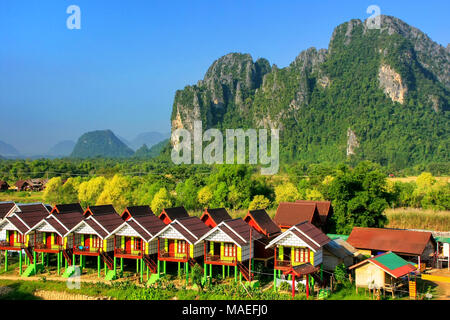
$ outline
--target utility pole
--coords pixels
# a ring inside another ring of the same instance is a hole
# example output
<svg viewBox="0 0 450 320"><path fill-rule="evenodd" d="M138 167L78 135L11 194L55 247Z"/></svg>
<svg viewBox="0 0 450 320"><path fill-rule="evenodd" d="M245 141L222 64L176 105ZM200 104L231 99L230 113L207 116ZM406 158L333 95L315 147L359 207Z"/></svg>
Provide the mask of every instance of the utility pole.
<svg viewBox="0 0 450 320"><path fill-rule="evenodd" d="M252 252L252 228L250 225L250 245L249 262L249 279L250 283L252 281L251 276L251 268Z"/></svg>

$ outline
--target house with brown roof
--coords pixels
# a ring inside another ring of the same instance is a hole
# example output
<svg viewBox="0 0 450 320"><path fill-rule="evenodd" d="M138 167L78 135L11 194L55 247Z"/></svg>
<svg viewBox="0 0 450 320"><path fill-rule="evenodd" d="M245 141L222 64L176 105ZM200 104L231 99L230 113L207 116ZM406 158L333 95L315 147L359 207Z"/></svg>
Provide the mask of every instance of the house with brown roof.
<svg viewBox="0 0 450 320"><path fill-rule="evenodd" d="M311 204L316 204L319 214L323 231L328 233L328 230L327 225L334 211L332 206L331 201L322 201L302 200L297 200L296 203Z"/></svg>
<svg viewBox="0 0 450 320"><path fill-rule="evenodd" d="M272 240L265 248L274 248L275 252L274 267L274 287L277 288L278 284L277 279L281 279L281 273L292 277L305 280L307 287L310 283L310 275L314 276L316 280L323 281L323 247L332 240L318 228L306 220L302 222L293 226ZM320 280L316 275L320 270Z"/></svg>
<svg viewBox="0 0 450 320"><path fill-rule="evenodd" d="M202 241L198 242L199 239L211 229L207 226L197 217L184 217L182 218L177 218L152 237L150 241L157 240L157 256L158 260L157 265L157 274L161 274L161 269L160 264L163 263L162 273L166 274L166 266L167 262L174 262L178 263L178 273L181 274L180 264L183 263L187 278L186 279L188 282L189 266L193 267L197 263L198 258L202 257L204 253L204 249Z"/></svg>
<svg viewBox="0 0 450 320"><path fill-rule="evenodd" d="M33 245L34 251L41 254L44 261L44 254L48 265L49 258L51 254L56 255L57 269L59 275L63 265L63 261L65 261L65 269L67 269L68 265L72 266L73 248L73 237L69 236L70 230L84 219L83 215L84 211L79 203L70 204L55 205L50 212L50 215L43 219L25 233L31 236L34 242Z"/></svg>
<svg viewBox="0 0 450 320"><path fill-rule="evenodd" d="M39 259L33 249L34 244L34 240L33 236L27 235L27 232L42 220L50 214L46 206L41 203L36 203L34 204L16 204L13 213L9 212L0 224L0 231L4 231L6 235L6 239L0 242L0 250L5 250L6 270L7 268L7 255L8 251L16 251L20 252L24 251L26 255L26 263L29 267L25 272L26 275L33 273L34 275L37 270L37 260ZM19 273L22 274L22 254L19 254ZM43 257L42 257L38 268L42 268ZM34 268L29 268L30 264L34 264Z"/></svg>
<svg viewBox="0 0 450 320"><path fill-rule="evenodd" d="M188 213L184 207L175 207L171 208L164 208L162 212L159 216L160 219L167 225L174 221L174 220L182 218L189 217Z"/></svg>
<svg viewBox="0 0 450 320"><path fill-rule="evenodd" d="M120 273L123 273L124 263L124 259L132 260L136 260L136 273L140 275L141 282L142 281L145 268L149 280L149 272L153 273L157 273L157 239L150 241L152 237L166 226L159 218L155 216L149 206L133 206L125 209L121 217L126 222L112 232L115 238L114 258L120 259Z"/></svg>
<svg viewBox="0 0 450 320"><path fill-rule="evenodd" d="M230 267L234 267L234 275L235 281L237 281L238 269L240 278L244 277L248 281L252 281L252 274L249 270L249 264L253 266L253 259L255 251L255 243L264 236L255 230L241 219L224 220L200 238L196 243L203 243L204 247L204 281L206 281L208 276L207 268L209 265L209 277L212 278L212 271L213 265L222 266L222 276L225 280L225 269L228 268L228 275L229 277Z"/></svg>
<svg viewBox="0 0 450 320"><path fill-rule="evenodd" d="M266 247L271 240L276 237L281 233L280 227L273 221L265 210L261 209L262 210L249 210L243 220L250 226L259 233L263 235L262 238L255 242L255 248L254 259L256 260L263 261L266 267L269 260L273 259L274 255L274 250L271 248L266 249Z"/></svg>
<svg viewBox="0 0 450 320"><path fill-rule="evenodd" d="M393 229L381 228L370 228L354 227L347 241L351 245L358 250L360 254L368 257L391 251L403 258L409 261L413 261L419 265L419 270L424 267L426 263L430 263L436 250L436 242L431 232L425 232Z"/></svg>
<svg viewBox="0 0 450 320"><path fill-rule="evenodd" d="M27 191L31 190L31 187L28 181L26 180L18 180L15 184L15 189L18 191Z"/></svg>
<svg viewBox="0 0 450 320"><path fill-rule="evenodd" d="M116 268L117 270L116 258L113 258L115 245L115 238L112 232L125 223L121 218L112 205L102 205L98 206L89 206L84 213L84 219L72 228L69 232L72 236L73 250L73 266L76 266L76 256L79 256L80 260L79 268L84 268L87 257L97 257L98 275L100 277L101 269L101 260L103 260L105 267L105 280L111 280L117 277ZM71 268L69 272L62 276L70 276L70 272L74 272L75 268ZM106 271L106 266L110 270Z"/></svg>
<svg viewBox="0 0 450 320"><path fill-rule="evenodd" d="M200 219L203 223L207 225L208 227L213 228L215 227L222 222L227 220L231 220L232 218L229 214L225 208L214 209L208 208L206 208Z"/></svg>
<svg viewBox="0 0 450 320"><path fill-rule="evenodd" d="M8 190L10 186L9 185L6 181L0 180L0 191L6 191Z"/></svg>
<svg viewBox="0 0 450 320"><path fill-rule="evenodd" d="M316 203L301 203L281 202L278 207L273 221L280 227L283 232L294 226L302 222L307 221L320 229L322 227L322 223Z"/></svg>

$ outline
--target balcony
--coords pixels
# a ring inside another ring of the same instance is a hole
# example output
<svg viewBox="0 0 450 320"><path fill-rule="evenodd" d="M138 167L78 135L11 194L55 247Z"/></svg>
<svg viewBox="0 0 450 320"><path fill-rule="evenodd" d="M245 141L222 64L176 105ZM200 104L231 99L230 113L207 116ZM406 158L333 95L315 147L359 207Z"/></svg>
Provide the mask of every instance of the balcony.
<svg viewBox="0 0 450 320"><path fill-rule="evenodd" d="M160 250L158 254L158 259L161 260L179 262L187 262L188 260L188 254L186 253L180 253L170 252L163 249L160 249Z"/></svg>
<svg viewBox="0 0 450 320"><path fill-rule="evenodd" d="M205 263L210 264L222 265L226 265L235 266L236 264L236 257L221 257L220 255L206 254L205 259Z"/></svg>
<svg viewBox="0 0 450 320"><path fill-rule="evenodd" d="M276 269L287 269L291 267L292 265L291 261L289 260L279 260L275 259L275 261L274 265Z"/></svg>
<svg viewBox="0 0 450 320"><path fill-rule="evenodd" d="M94 248L87 246L78 245L73 247L73 253L79 255L85 255L96 256L100 254L100 252L101 248Z"/></svg>
<svg viewBox="0 0 450 320"><path fill-rule="evenodd" d="M0 241L0 250L20 250L26 247L24 243L20 243L7 241Z"/></svg>
<svg viewBox="0 0 450 320"><path fill-rule="evenodd" d="M38 252L43 252L56 253L64 249L62 245L55 244L51 244L49 245L42 242L36 242L34 246L35 251Z"/></svg>
<svg viewBox="0 0 450 320"><path fill-rule="evenodd" d="M115 248L114 251L114 255L115 257L124 258L142 258L143 256L143 250L134 250L118 248Z"/></svg>

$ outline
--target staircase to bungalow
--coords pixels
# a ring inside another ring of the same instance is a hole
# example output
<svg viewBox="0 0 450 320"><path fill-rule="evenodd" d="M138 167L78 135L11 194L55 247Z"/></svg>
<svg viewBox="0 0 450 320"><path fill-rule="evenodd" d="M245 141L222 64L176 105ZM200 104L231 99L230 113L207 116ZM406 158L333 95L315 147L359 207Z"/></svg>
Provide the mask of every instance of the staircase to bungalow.
<svg viewBox="0 0 450 320"><path fill-rule="evenodd" d="M26 247L23 249L27 257L29 258L30 262L31 263L35 262L34 261L33 255L30 247Z"/></svg>
<svg viewBox="0 0 450 320"><path fill-rule="evenodd" d="M65 259L71 267L72 263L73 249L65 249L67 250L63 250L62 252Z"/></svg>
<svg viewBox="0 0 450 320"><path fill-rule="evenodd" d="M196 264L200 266L201 271L204 272L204 269L200 263L198 263L198 261L193 258L189 258L188 262L189 266L193 268Z"/></svg>
<svg viewBox="0 0 450 320"><path fill-rule="evenodd" d="M113 280L117 279L117 273L114 267L114 260L107 254L103 252L100 252L100 257L101 255L102 259L107 266L109 270L107 272L105 278L105 280Z"/></svg>
<svg viewBox="0 0 450 320"><path fill-rule="evenodd" d="M38 263L40 264L36 264L36 270L35 272L35 268L34 264L30 264L24 272L23 271L22 277L29 277L35 275L40 272L43 271L44 267L43 263Z"/></svg>
<svg viewBox="0 0 450 320"><path fill-rule="evenodd" d="M152 274L157 273L157 265L148 255L144 255L143 258L144 262L149 268Z"/></svg>
<svg viewBox="0 0 450 320"><path fill-rule="evenodd" d="M240 263L237 264L239 270L246 281L250 281L249 276L249 270L244 264ZM251 273L251 277L253 280L254 275L255 274Z"/></svg>

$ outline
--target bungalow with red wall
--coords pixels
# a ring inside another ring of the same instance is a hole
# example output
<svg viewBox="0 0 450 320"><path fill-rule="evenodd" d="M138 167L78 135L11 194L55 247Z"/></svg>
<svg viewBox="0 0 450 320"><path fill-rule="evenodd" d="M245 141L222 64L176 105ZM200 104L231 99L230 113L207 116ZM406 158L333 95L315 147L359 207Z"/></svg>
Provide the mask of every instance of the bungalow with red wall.
<svg viewBox="0 0 450 320"><path fill-rule="evenodd" d="M266 248L275 248L274 271L274 287L276 290L278 283L277 279L281 279L281 272L286 276L288 275L293 278L293 286L295 289L295 278L300 279L305 282L307 289L307 297L309 294L309 285L312 284L311 275L321 282L323 279L323 247L332 240L318 228L307 221L303 221L284 232L275 238L268 244ZM320 270L320 279L316 276Z"/></svg>
<svg viewBox="0 0 450 320"><path fill-rule="evenodd" d="M188 213L184 207L175 207L173 208L164 208L162 212L159 216L159 220L160 219L167 225L177 219L189 217Z"/></svg>
<svg viewBox="0 0 450 320"><path fill-rule="evenodd" d="M149 272L153 273L157 273L157 239L150 241L153 236L164 228L165 224L157 217L153 213L149 206L135 206L133 207L127 207L124 211L121 217L126 222L111 233L115 236L114 258L120 258L120 271L123 272L123 263L124 259L129 259L136 260L136 273L140 275L141 282L143 280L144 267L146 268L147 278L149 280Z"/></svg>
<svg viewBox="0 0 450 320"><path fill-rule="evenodd" d="M334 212L333 207L331 203L331 201L322 201L302 200L297 200L296 203L311 204L316 204L319 214L321 222L322 229L325 233L329 231L328 227L330 219Z"/></svg>
<svg viewBox="0 0 450 320"><path fill-rule="evenodd" d="M26 234L34 234L34 242L33 247L35 252L45 254L48 263L50 254L56 254L57 266L57 273L60 274L64 258L65 262L65 268L67 271L68 265L72 265L73 249L73 237L68 236L71 229L85 218L83 217L84 210L78 202L73 204L63 204L55 205L52 209L49 216L42 220L33 227L28 230Z"/></svg>
<svg viewBox="0 0 450 320"><path fill-rule="evenodd" d="M213 265L222 266L222 278L225 279L225 268L228 267L228 277L230 272L230 267L234 267L234 273L235 281L237 281L238 269L240 278L244 277L248 281L252 282L253 274L249 269L253 270L253 260L255 249L255 243L264 236L256 231L241 219L232 219L223 221L200 238L195 244L204 243L204 281L206 282L208 275L207 268L209 264L209 277L212 278L212 269Z"/></svg>
<svg viewBox="0 0 450 320"><path fill-rule="evenodd" d="M213 228L215 227L222 222L227 220L231 220L232 218L228 213L226 209L225 208L213 209L208 208L207 210L206 208L200 219L203 223L207 225L208 227Z"/></svg>
<svg viewBox="0 0 450 320"><path fill-rule="evenodd" d="M97 257L98 275L100 277L101 269L101 259L104 263L105 275L105 280L114 280L117 276L116 268L117 270L116 258L114 257L115 239L112 232L125 223L120 217L112 205L89 206L84 213L84 219L69 231L72 237L73 249L73 268L68 269L63 276L69 277L75 272L76 256L80 256L80 268L82 269L85 265L87 257Z"/></svg>
<svg viewBox="0 0 450 320"><path fill-rule="evenodd" d="M24 204L16 205L13 207L16 211L14 213L9 212L7 217L3 219L0 225L0 230L4 231L6 235L6 240L0 242L0 250L5 250L5 271L8 267L8 263L7 259L8 255L8 251L17 251L19 254L19 273L22 274L22 251L26 252L25 263L29 266L24 275L36 274L38 267L40 270L43 266L42 263L44 259L43 255L41 255L41 262L38 266L37 261L39 257L36 257L36 253L33 249L35 241L35 234L26 235L29 230L50 214L46 206L41 203L35 204ZM34 267L29 267L32 263Z"/></svg>
<svg viewBox="0 0 450 320"><path fill-rule="evenodd" d="M183 218L176 219L152 237L151 241L157 240L158 259L157 266L157 275L161 274L160 262L164 263L163 264L162 274L166 274L166 262L174 262L178 263L178 273L181 274L181 263L184 263L184 267L186 274L186 281L188 281L189 265L193 267L197 263L197 259L203 256L203 243L197 241L211 229L207 226L197 217L185 217Z"/></svg>

